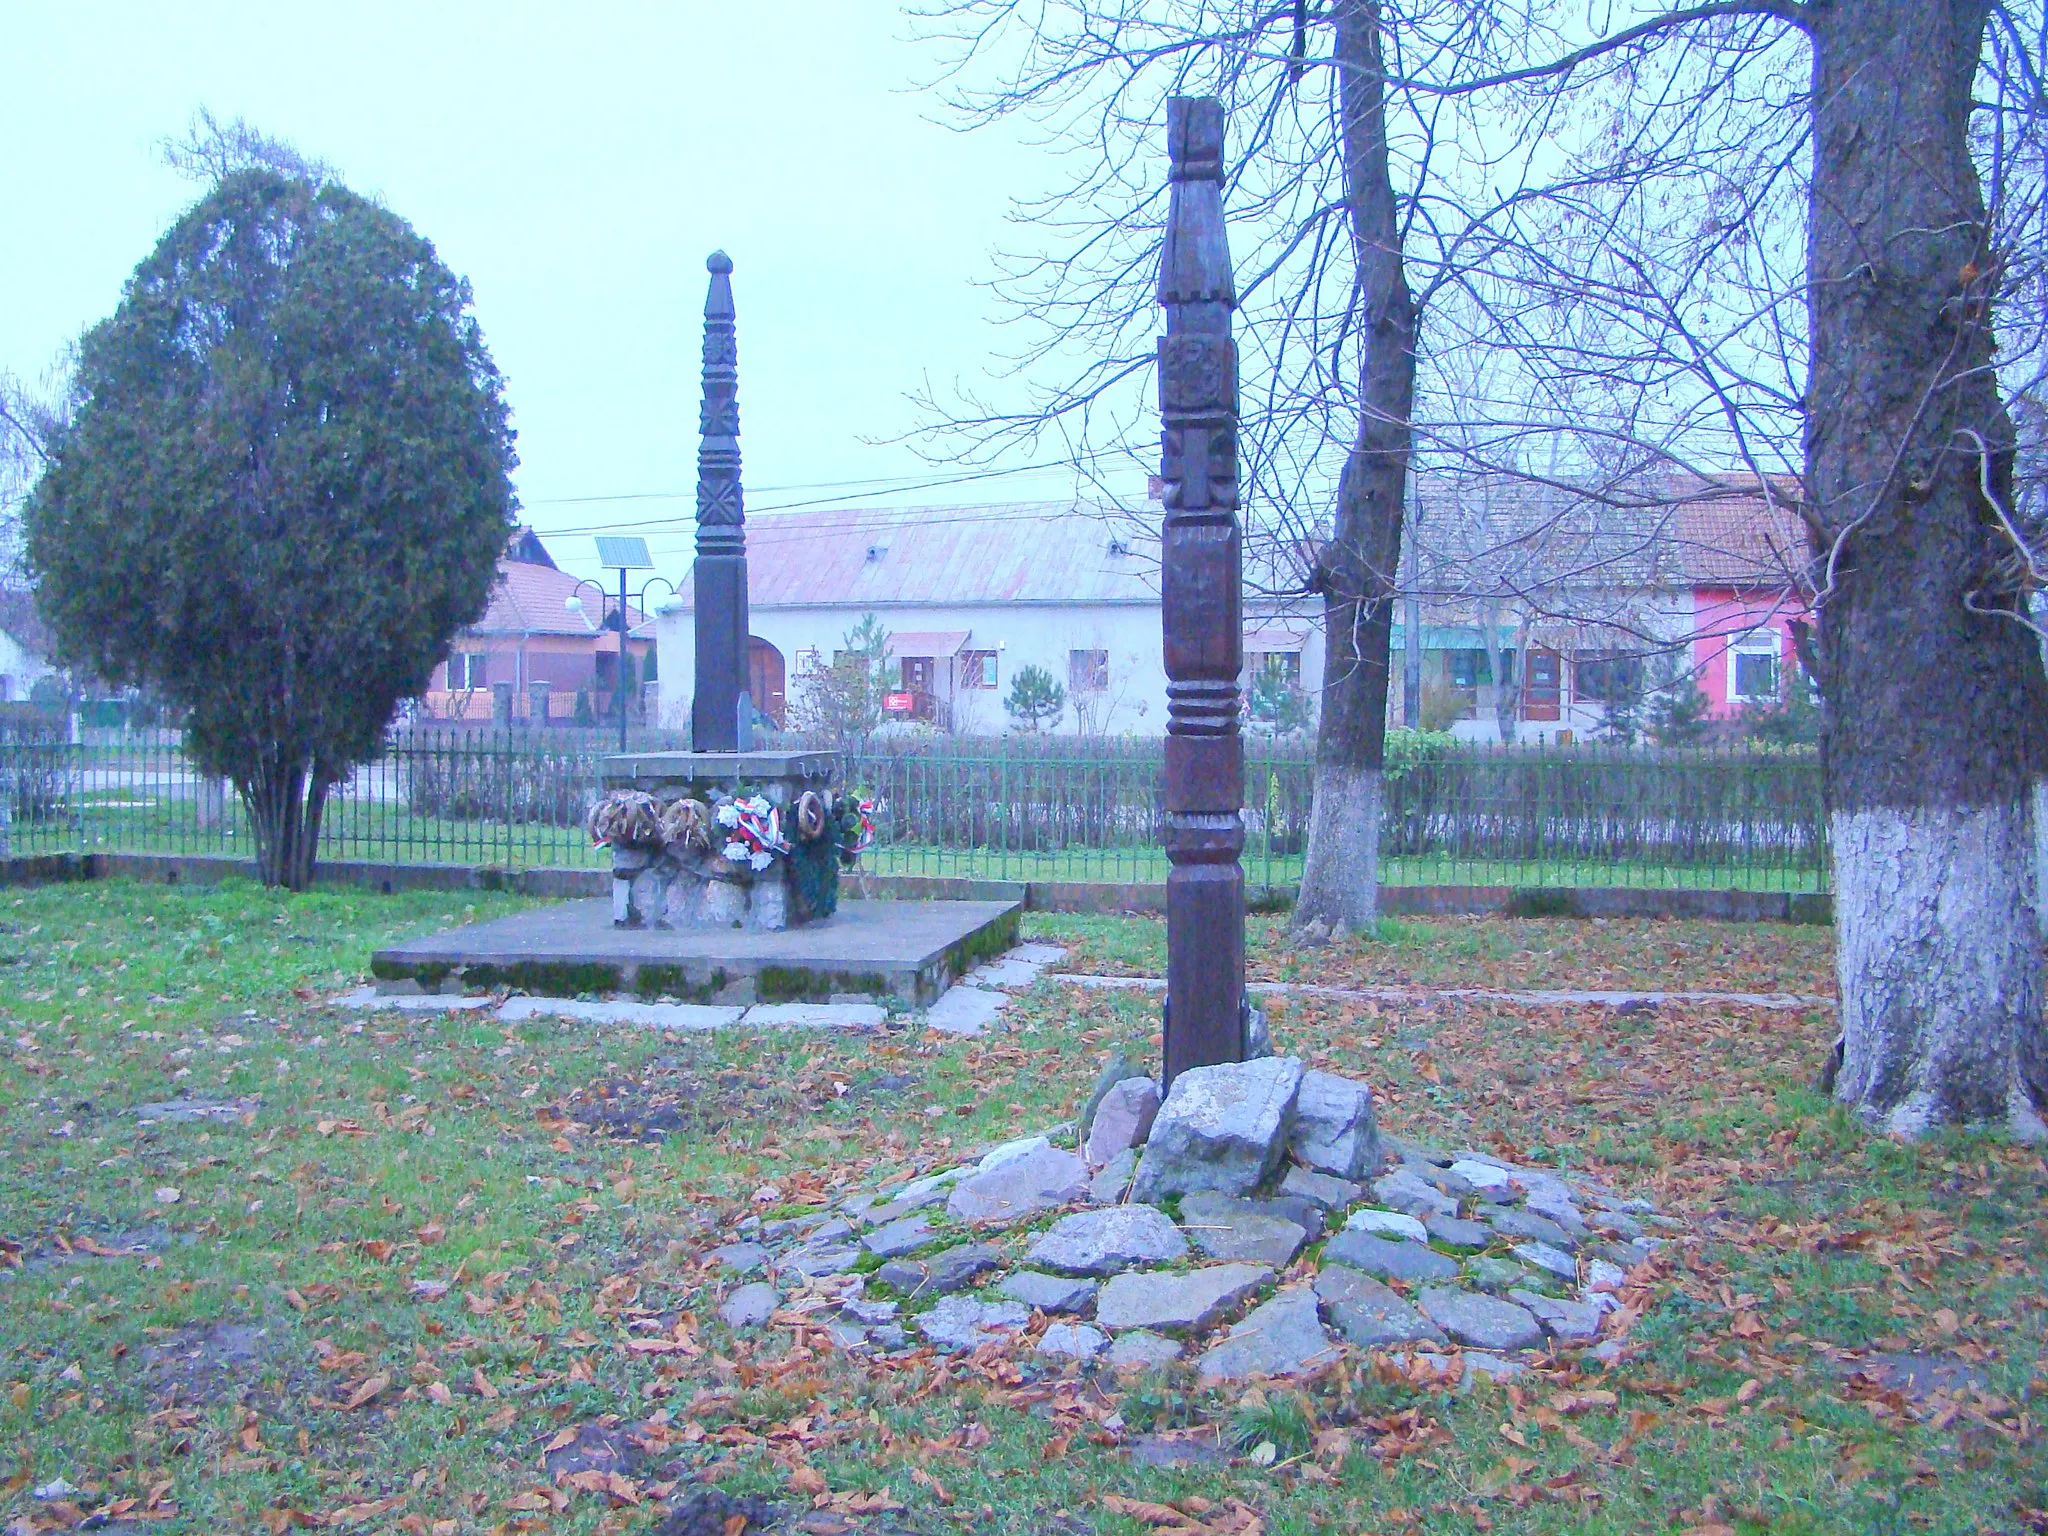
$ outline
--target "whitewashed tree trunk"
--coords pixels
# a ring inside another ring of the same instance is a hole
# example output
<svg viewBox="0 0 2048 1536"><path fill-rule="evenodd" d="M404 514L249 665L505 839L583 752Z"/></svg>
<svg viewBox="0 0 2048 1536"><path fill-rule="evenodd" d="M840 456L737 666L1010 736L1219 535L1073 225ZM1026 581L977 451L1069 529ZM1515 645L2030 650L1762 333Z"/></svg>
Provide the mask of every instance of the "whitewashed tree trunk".
<svg viewBox="0 0 2048 1536"><path fill-rule="evenodd" d="M2025 1140L2048 1139L2040 1111L2048 1102L2048 1033L2043 1026L2042 948L2034 907L2034 844L2028 805L2023 802L1989 807L1876 808L1833 814L1839 978L1843 1031L1835 1094L1884 1131L1912 1137L1942 1125L1999 1124Z"/></svg>
<svg viewBox="0 0 2048 1536"><path fill-rule="evenodd" d="M2032 787L2032 822L2034 901L2036 920L2044 939L2048 941L2048 780L2036 780Z"/></svg>
<svg viewBox="0 0 2048 1536"><path fill-rule="evenodd" d="M1306 860L1293 921L1298 930L1314 923L1333 931L1365 932L1377 920L1378 844L1382 791L1380 771L1319 763L1315 773Z"/></svg>

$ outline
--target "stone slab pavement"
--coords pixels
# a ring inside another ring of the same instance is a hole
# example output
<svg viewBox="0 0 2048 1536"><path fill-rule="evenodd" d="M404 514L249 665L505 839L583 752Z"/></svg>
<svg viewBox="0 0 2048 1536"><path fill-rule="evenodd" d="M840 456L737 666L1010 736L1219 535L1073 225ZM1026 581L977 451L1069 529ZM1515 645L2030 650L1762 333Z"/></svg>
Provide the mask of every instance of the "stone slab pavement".
<svg viewBox="0 0 2048 1536"><path fill-rule="evenodd" d="M1535 990L1399 987L1344 988L1305 983L1251 982L1245 990L1257 994L1313 996L1343 1000L1413 1002L1439 997L1490 1000L1529 1006L1603 1006L1615 1008L1652 1008L1668 1003L1718 1003L1774 1009L1832 1008L1837 1004L1833 997L1794 994L1705 991L1642 991L1577 989ZM1087 988L1164 990L1164 978L1111 976L1055 972L1050 979Z"/></svg>

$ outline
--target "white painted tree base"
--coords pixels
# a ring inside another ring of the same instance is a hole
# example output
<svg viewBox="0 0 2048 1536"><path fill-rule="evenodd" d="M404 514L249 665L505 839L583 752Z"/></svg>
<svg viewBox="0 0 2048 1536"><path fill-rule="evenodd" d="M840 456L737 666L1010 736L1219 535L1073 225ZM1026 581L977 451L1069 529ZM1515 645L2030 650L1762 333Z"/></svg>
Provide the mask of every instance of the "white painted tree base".
<svg viewBox="0 0 2048 1536"><path fill-rule="evenodd" d="M2034 905L2034 847L2029 806L2017 803L1995 807L1879 809L1835 813L1831 818L1835 868L1835 916L1843 1041L1834 1094L1886 1132L1912 1138L1944 1125L2001 1125L2018 1139L2048 1140L2038 1103L2048 1095L2048 1032L2044 1032L2041 946Z"/></svg>
<svg viewBox="0 0 2048 1536"><path fill-rule="evenodd" d="M1376 770L1317 765L1304 871L1292 923L1298 932L1316 924L1330 931L1368 931L1377 920L1379 826L1382 798L1381 774Z"/></svg>

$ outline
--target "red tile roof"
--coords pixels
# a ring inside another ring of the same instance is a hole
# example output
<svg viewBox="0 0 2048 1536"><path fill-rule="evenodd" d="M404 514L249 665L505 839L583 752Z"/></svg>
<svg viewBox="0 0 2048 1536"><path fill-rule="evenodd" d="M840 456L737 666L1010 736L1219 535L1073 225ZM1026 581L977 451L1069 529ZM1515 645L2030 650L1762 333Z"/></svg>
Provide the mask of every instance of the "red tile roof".
<svg viewBox="0 0 2048 1536"><path fill-rule="evenodd" d="M599 633L600 609L606 616L616 611L617 597L614 591L607 602L600 602L594 583L585 584L578 594L579 578L550 566L506 559L499 562L497 583L484 617L464 632L474 634L593 636ZM629 605L629 623L637 627L645 621L640 609ZM583 606L580 613L567 607L567 598L579 595Z"/></svg>

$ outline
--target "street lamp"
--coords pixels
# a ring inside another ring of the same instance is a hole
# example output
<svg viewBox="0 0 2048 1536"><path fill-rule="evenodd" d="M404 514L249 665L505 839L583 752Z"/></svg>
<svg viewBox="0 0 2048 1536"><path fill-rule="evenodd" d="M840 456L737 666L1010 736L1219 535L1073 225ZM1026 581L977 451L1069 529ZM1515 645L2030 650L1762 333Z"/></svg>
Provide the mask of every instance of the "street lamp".
<svg viewBox="0 0 2048 1536"><path fill-rule="evenodd" d="M629 597L628 570L653 568L644 538L600 536L596 538L600 564L618 570L619 580L616 597L620 640L620 661L616 687L620 753L626 752L628 723L626 679ZM567 610L581 615L585 610L579 591L587 584L599 593L598 630L605 628L605 600L613 595L592 578L580 579L564 602ZM656 575L643 584L639 594L640 609L645 613L647 595L656 583L667 587L671 596L677 595L676 586L665 578Z"/></svg>

